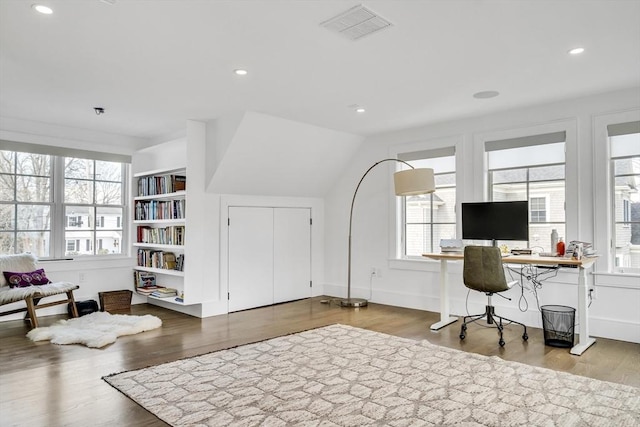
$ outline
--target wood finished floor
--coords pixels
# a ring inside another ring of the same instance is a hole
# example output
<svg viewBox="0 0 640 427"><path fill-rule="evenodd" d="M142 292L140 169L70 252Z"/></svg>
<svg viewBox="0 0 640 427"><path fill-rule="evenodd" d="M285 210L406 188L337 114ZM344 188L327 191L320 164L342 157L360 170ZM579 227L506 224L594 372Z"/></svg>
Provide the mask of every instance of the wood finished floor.
<svg viewBox="0 0 640 427"><path fill-rule="evenodd" d="M522 342L520 329L515 325L506 327L504 348L498 347L496 331L477 325L470 325L465 341L459 339L459 322L434 332L427 327L438 320L439 314L376 304L360 309L341 308L335 304L321 304L320 297L203 319L195 318L147 304L132 306L131 314L154 314L164 321L160 329L118 339L114 344L102 349L91 349L78 345L57 346L48 342L34 343L25 337L29 327L22 321L0 322L0 426L167 426L100 379L110 374L149 366L336 323L340 323L413 339L426 339L432 343L462 350L553 369L598 379L640 387L640 344L601 339L581 356L570 355L568 350L545 346L541 330L530 328L528 342ZM41 326L48 326L64 316L41 317Z"/></svg>

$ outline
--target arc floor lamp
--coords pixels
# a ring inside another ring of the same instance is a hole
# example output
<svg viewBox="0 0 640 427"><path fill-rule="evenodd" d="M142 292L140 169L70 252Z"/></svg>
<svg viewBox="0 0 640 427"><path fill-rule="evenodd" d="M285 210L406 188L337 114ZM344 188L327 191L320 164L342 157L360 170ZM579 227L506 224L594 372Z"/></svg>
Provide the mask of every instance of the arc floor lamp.
<svg viewBox="0 0 640 427"><path fill-rule="evenodd" d="M364 173L357 186L353 195L350 212L348 246L348 270L347 293L347 298L340 300L340 305L344 307L365 307L368 303L366 299L358 298L351 298L351 263L352 233L353 213L354 205L357 193L360 186L367 174L378 165L382 163L391 161L401 163L409 167L409 169L398 171L394 173L394 180L395 194L398 196L407 196L431 193L435 191L435 185L433 169L427 168L415 168L405 161L393 158L388 158L375 163Z"/></svg>

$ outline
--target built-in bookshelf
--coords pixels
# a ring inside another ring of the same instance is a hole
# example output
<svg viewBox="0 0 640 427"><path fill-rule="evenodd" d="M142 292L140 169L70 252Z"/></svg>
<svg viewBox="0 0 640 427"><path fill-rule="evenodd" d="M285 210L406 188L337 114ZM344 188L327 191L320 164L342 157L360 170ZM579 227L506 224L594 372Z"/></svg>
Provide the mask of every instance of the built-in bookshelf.
<svg viewBox="0 0 640 427"><path fill-rule="evenodd" d="M133 247L137 265L134 269L134 285L138 293L147 297L181 305L184 285L184 254L186 226L186 188L187 182L185 169L157 170L134 174L134 191L138 193L133 199L133 222L135 230ZM168 289L176 289L178 295L172 294L157 296Z"/></svg>

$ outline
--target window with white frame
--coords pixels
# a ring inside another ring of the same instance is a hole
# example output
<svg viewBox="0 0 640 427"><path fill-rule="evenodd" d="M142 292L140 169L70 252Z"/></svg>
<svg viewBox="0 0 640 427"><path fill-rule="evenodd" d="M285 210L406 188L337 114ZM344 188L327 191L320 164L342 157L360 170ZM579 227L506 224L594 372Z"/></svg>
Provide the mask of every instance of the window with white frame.
<svg viewBox="0 0 640 427"><path fill-rule="evenodd" d="M640 121L607 125L610 147L611 194L612 226L612 246L614 250L615 270L621 272L640 272L640 131Z"/></svg>
<svg viewBox="0 0 640 427"><path fill-rule="evenodd" d="M510 201L525 200L529 201L530 218L529 227L529 242L503 242L509 245L533 247L545 252L556 251L551 246L551 232L555 229L560 237L564 237L566 232L565 213L565 131L552 133L485 142L485 150L487 154L489 195L491 201Z"/></svg>
<svg viewBox="0 0 640 427"><path fill-rule="evenodd" d="M30 252L41 258L53 258L74 255L97 255L120 254L122 246L124 223L122 219L126 211L126 182L130 159L126 156L113 155L2 141L0 155L0 253L13 253ZM72 155L55 155L61 152ZM102 245L96 244L101 239Z"/></svg>
<svg viewBox="0 0 640 427"><path fill-rule="evenodd" d="M430 194L404 197L402 209L402 256L407 258L414 257L419 257L424 253L435 252L439 250L440 240L455 238L456 234L456 214L455 210L456 198L455 147L446 148L398 154L398 159L403 160L416 168L432 168L434 172L436 191Z"/></svg>

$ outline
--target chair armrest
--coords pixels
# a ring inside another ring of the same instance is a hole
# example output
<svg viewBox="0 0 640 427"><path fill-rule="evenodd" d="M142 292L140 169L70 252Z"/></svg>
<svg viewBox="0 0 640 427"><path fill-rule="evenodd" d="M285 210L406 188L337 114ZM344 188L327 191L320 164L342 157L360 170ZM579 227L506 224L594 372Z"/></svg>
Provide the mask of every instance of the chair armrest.
<svg viewBox="0 0 640 427"><path fill-rule="evenodd" d="M507 287L510 289L514 286L520 282L517 280L513 280L515 281L511 281L507 283Z"/></svg>

